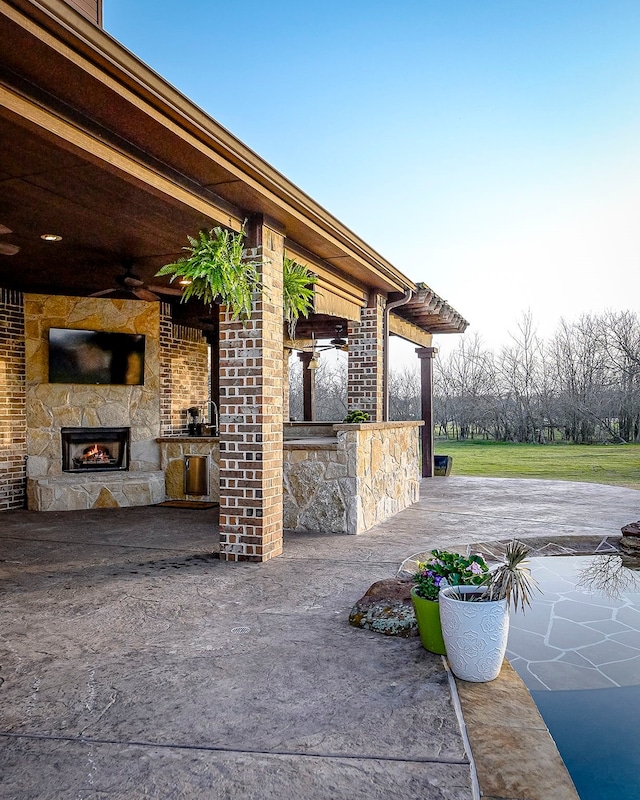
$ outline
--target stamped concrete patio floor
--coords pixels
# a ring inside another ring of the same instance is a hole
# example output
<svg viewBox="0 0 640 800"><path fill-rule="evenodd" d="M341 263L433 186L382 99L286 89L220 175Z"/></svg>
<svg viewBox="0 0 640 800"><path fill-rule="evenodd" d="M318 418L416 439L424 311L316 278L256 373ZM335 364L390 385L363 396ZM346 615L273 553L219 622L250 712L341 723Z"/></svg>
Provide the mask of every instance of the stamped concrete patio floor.
<svg viewBox="0 0 640 800"><path fill-rule="evenodd" d="M6 512L0 515L0 797L12 800L156 798L373 799L469 800L473 796L469 763L442 660L425 652L417 639L400 640L348 627L349 608L375 580L394 575L406 556L441 546L517 536L615 535L623 524L640 518L640 495L634 490L585 484L494 479L450 478L423 482L421 501L371 532L356 537L313 534L288 534L283 556L263 565L222 563L211 555L216 548L215 512L157 507L57 513Z"/></svg>

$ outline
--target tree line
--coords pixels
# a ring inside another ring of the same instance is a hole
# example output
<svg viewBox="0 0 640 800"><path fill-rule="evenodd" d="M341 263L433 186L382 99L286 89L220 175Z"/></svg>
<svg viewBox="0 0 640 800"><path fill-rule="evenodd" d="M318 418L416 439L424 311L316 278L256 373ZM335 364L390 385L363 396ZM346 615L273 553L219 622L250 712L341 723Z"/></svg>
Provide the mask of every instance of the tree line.
<svg viewBox="0 0 640 800"><path fill-rule="evenodd" d="M464 337L455 351L440 361L434 383L436 429L440 434L462 439L481 437L504 441L535 442L562 440L574 443L615 442L640 442L640 320L634 311L582 314L576 321L561 320L552 336L547 341L537 335L531 314L525 313L508 343L496 352L484 347L478 335Z"/></svg>
<svg viewBox="0 0 640 800"><path fill-rule="evenodd" d="M496 351L485 346L479 334L465 334L451 353L437 357L434 372L434 408L436 435L456 439L482 438L518 442L544 442L562 440L574 443L617 442L640 442L640 319L634 310L584 315L573 321L561 319L554 334L548 340L538 336L531 313L525 313L505 345ZM316 407L318 419L339 420L346 414L346 358L333 363L321 360L316 376ZM391 370L389 378L390 419L420 419L420 378L416 369ZM294 364L291 376L291 415L299 419L302 415L302 394L299 368Z"/></svg>

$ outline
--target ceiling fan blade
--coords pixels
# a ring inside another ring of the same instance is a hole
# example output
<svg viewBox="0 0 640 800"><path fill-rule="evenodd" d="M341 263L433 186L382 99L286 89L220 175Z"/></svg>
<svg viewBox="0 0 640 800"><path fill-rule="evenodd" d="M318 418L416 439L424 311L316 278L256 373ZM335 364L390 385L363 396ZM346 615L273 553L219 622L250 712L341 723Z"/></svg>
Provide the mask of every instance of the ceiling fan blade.
<svg viewBox="0 0 640 800"><path fill-rule="evenodd" d="M178 288L161 286L159 285L147 285L146 288L151 291L156 293L162 295L182 296L183 290Z"/></svg>
<svg viewBox="0 0 640 800"><path fill-rule="evenodd" d="M138 289L144 287L144 281L138 277L130 273L126 273L121 279L122 284L131 289Z"/></svg>
<svg viewBox="0 0 640 800"><path fill-rule="evenodd" d="M90 294L89 297L100 297L105 296L121 290L118 289L117 289L112 288L100 291Z"/></svg>
<svg viewBox="0 0 640 800"><path fill-rule="evenodd" d="M4 242L0 242L0 254L10 256L17 254L20 250L19 246Z"/></svg>
<svg viewBox="0 0 640 800"><path fill-rule="evenodd" d="M138 298L142 300L153 302L153 301L157 301L161 298L157 294L145 288L136 288L132 289L132 293Z"/></svg>

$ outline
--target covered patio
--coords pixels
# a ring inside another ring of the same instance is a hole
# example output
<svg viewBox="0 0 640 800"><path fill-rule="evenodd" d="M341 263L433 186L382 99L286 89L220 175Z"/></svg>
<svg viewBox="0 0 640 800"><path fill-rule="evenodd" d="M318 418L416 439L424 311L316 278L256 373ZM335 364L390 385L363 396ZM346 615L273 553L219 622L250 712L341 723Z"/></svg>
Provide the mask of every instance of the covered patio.
<svg viewBox="0 0 640 800"><path fill-rule="evenodd" d="M431 388L434 333L462 333L467 321L426 284L413 281L111 38L101 27L101 2L0 0L0 182L0 340L3 352L0 405L3 458L0 467L0 509L69 510L150 505L170 498L220 503L220 557L224 560L266 561L282 552L283 508L283 424L289 420L286 361L292 349L308 354L309 344L342 330L349 352L349 408L365 411L376 427L332 431L336 451L343 450L344 464L337 455L324 494L332 497L333 530L362 533L417 499L420 477L433 475ZM181 255L187 236L215 227L246 232L246 252L259 266L261 284L250 320L243 325L223 306L180 301L181 290L155 272ZM143 336L144 378L136 385L90 385L51 377L51 330ZM389 337L395 334L415 344L423 366L423 425L389 423L387 393ZM316 276L313 313L300 324L295 342L288 339L283 323L283 259L292 258ZM66 464L63 429L99 430L97 448L111 469ZM205 435L190 436L188 408L198 408ZM202 459L202 481L190 484L186 462ZM113 428L125 431L117 459L108 446ZM312 374L305 380L307 421L313 421ZM317 461L318 448L302 449L291 461ZM304 514L291 514L292 526L304 528ZM339 493L328 484L341 479Z"/></svg>

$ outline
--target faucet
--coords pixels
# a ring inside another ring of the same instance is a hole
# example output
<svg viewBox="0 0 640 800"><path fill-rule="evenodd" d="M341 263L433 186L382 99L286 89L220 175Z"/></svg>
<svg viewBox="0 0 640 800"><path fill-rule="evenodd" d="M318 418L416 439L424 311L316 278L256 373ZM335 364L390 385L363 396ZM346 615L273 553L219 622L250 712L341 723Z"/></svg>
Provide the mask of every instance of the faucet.
<svg viewBox="0 0 640 800"><path fill-rule="evenodd" d="M210 422L213 428L212 435L215 436L219 436L219 410L217 405L214 400L209 400L209 412Z"/></svg>

